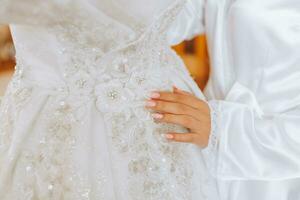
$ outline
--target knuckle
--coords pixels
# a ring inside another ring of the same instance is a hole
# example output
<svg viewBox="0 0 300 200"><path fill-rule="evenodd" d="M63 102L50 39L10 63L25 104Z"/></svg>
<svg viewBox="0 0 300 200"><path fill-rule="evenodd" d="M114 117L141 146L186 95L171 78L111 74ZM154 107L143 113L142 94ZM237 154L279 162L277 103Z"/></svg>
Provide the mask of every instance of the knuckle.
<svg viewBox="0 0 300 200"><path fill-rule="evenodd" d="M158 101L156 107L156 108L160 110L164 110L165 109L165 105L162 101Z"/></svg>
<svg viewBox="0 0 300 200"><path fill-rule="evenodd" d="M172 100L176 99L177 98L173 96L175 95L171 93L169 93L165 96L167 96L167 99Z"/></svg>
<svg viewBox="0 0 300 200"><path fill-rule="evenodd" d="M185 106L181 105L178 105L177 107L177 111L181 113L184 113L186 110Z"/></svg>
<svg viewBox="0 0 300 200"><path fill-rule="evenodd" d="M172 116L169 114L164 114L164 116L163 120L166 122L171 122L172 120Z"/></svg>
<svg viewBox="0 0 300 200"><path fill-rule="evenodd" d="M160 99L166 99L167 98L167 94L164 92L160 92Z"/></svg>
<svg viewBox="0 0 300 200"><path fill-rule="evenodd" d="M184 96L182 95L177 95L176 97L179 102L184 102L186 100Z"/></svg>
<svg viewBox="0 0 300 200"><path fill-rule="evenodd" d="M183 141L184 139L181 134L176 134L175 136L175 140L178 141Z"/></svg>
<svg viewBox="0 0 300 200"><path fill-rule="evenodd" d="M183 117L182 120L182 124L188 126L190 123L189 119L187 117Z"/></svg>

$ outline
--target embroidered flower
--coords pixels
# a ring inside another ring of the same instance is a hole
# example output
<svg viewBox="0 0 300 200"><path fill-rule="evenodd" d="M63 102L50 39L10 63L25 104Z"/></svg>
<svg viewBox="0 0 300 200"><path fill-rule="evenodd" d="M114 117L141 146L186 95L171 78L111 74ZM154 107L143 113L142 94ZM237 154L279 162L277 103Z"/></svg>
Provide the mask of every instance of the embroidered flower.
<svg viewBox="0 0 300 200"><path fill-rule="evenodd" d="M134 92L124 87L124 86L120 81L116 80L113 80L105 84L104 83L100 84L95 87L96 105L99 110L100 111L104 113L111 112L121 112L130 107L135 96Z"/></svg>

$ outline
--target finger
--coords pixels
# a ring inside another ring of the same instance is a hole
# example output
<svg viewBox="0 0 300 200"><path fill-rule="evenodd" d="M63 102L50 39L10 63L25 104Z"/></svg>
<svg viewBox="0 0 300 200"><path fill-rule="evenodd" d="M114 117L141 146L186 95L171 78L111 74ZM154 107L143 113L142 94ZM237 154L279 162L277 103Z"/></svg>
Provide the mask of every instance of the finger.
<svg viewBox="0 0 300 200"><path fill-rule="evenodd" d="M195 108L196 109L197 109L206 113L209 113L210 111L211 110L207 109L207 103L204 101L198 98L193 94L189 92L185 91L184 91L180 89L175 86L174 87L174 91L173 89L174 94L179 94L187 96L185 97L190 97L192 99L191 104L191 106Z"/></svg>
<svg viewBox="0 0 300 200"><path fill-rule="evenodd" d="M177 142L187 143L191 143L196 144L197 142L197 134L193 133L168 133L165 135L166 139Z"/></svg>
<svg viewBox="0 0 300 200"><path fill-rule="evenodd" d="M191 143L196 145L200 147L200 148L204 148L207 147L208 143L208 137L201 134L195 133L168 133L165 135L166 139L167 139L171 141L185 143Z"/></svg>
<svg viewBox="0 0 300 200"><path fill-rule="evenodd" d="M201 121L205 120L205 116L206 116L204 112L193 108L189 106L182 104L170 102L162 101L155 101L151 100L146 102L146 108L147 108L162 114L168 114L183 115L187 115L192 117L196 119L197 120Z"/></svg>
<svg viewBox="0 0 300 200"><path fill-rule="evenodd" d="M201 124L201 122L195 119L195 118L188 115L183 115L165 114L155 113L151 115L153 116L152 117L159 122L162 122L175 124L180 125L193 131L195 131L200 130Z"/></svg>
<svg viewBox="0 0 300 200"><path fill-rule="evenodd" d="M202 110L205 105L204 104L205 102L199 99L192 95L187 95L170 92L154 92L150 95L153 100L158 100L167 101L171 102L185 104L183 105L189 106L195 109Z"/></svg>
<svg viewBox="0 0 300 200"><path fill-rule="evenodd" d="M189 115L193 117L196 117L197 115L201 115L201 113L195 109L186 105L172 102L160 101L155 101L151 100L146 102L146 108L156 111L160 113L167 113L181 115Z"/></svg>
<svg viewBox="0 0 300 200"><path fill-rule="evenodd" d="M173 86L173 92L179 94L187 95L188 96L192 96L193 94L189 92L182 90L175 86Z"/></svg>

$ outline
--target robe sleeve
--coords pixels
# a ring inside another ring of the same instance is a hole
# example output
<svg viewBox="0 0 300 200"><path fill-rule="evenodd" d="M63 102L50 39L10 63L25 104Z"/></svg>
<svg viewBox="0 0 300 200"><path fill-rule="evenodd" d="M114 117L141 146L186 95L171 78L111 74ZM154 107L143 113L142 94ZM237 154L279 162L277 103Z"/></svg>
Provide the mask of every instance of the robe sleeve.
<svg viewBox="0 0 300 200"><path fill-rule="evenodd" d="M27 25L50 25L67 19L69 11L76 12L75 7L79 8L78 3L79 0L20 0L0 0L0 24L4 24Z"/></svg>
<svg viewBox="0 0 300 200"><path fill-rule="evenodd" d="M204 32L204 14L205 0L187 0L187 2L185 6L181 12L177 17L169 30L168 35L168 40L170 45L175 45L183 41L183 40L190 39Z"/></svg>
<svg viewBox="0 0 300 200"><path fill-rule="evenodd" d="M286 99L287 104L282 101L281 97L278 96L271 100L276 103L269 107L267 113L263 105L258 102L256 94L245 86L237 82L230 91L225 100L213 100L209 102L211 108L212 124L212 130L208 147L202 151L209 170L212 176L218 179L227 180L281 180L300 177L300 106L299 99L300 95L295 94L293 98Z"/></svg>

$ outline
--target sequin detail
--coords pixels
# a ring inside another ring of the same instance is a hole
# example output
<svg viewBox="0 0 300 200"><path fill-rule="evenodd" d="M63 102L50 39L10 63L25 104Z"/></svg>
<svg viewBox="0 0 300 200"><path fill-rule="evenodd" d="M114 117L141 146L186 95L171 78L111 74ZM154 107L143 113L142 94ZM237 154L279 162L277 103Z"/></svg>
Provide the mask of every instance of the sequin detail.
<svg viewBox="0 0 300 200"><path fill-rule="evenodd" d="M168 200L190 200L192 179L194 175L188 156L189 145L185 144L170 143L163 138L162 134L168 131L187 132L182 127L155 123L152 119L149 111L144 108L144 101L154 89L171 90L173 85L170 77L165 76L174 73L188 74L182 69L183 63L169 47L166 38L166 31L184 5L185 0L179 0L156 19L152 25L148 28L137 25L133 27L136 37L132 38L132 30L122 29L119 24L115 24L110 21L91 21L88 13L78 12L76 18L66 15L46 29L55 36L61 45L61 49L58 53L64 58L63 65L59 70L63 80L54 85L45 79L37 85L29 65L24 61L18 60L18 72L14 79L19 83L4 97L1 113L6 113L5 109L11 109L8 99L13 97L16 102L16 110L21 111L37 91L46 94L45 101L46 106L41 108L40 119L44 126L42 131L33 131L39 135L31 135L27 141L29 145L19 152L20 159L16 165L16 177L26 177L26 181L19 182L12 193L16 195L7 198L20 199L20 194L25 200L42 199L48 200L57 199L74 200L105 199L105 185L109 183L104 172L99 168L97 176L97 188L91 187L88 177L84 176L77 170L74 158L74 152L79 146L78 138L83 137L76 134L76 126L83 126L90 108L95 108L103 117L108 130L106 134L111 148L112 159L118 157L112 164L112 168L126 164L128 177L124 178L126 190L132 200L155 200L159 199ZM13 123L10 122L19 114L11 111L15 116L7 115L2 119L6 125L1 125L1 141L6 142L2 146L5 153L11 143ZM104 39L94 35L102 35Z"/></svg>

